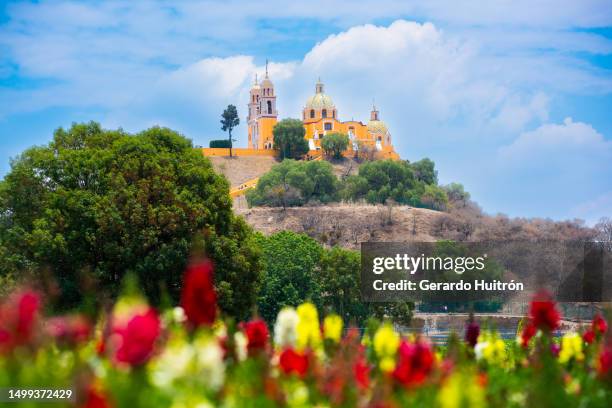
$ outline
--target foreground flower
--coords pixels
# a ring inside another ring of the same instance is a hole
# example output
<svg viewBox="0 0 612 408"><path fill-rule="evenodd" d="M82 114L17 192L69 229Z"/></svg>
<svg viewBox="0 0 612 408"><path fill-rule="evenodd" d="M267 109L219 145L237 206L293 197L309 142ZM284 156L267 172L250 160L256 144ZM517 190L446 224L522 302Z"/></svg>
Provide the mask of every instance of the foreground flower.
<svg viewBox="0 0 612 408"><path fill-rule="evenodd" d="M185 273L181 298L181 305L190 324L194 327L198 327L203 325L210 326L215 322L217 308L216 301L216 294L213 283L213 267L211 261L200 261L188 265Z"/></svg>
<svg viewBox="0 0 612 408"><path fill-rule="evenodd" d="M522 347L527 348L530 340L535 336L537 332L537 328L534 324L530 322L523 329L520 335L519 339L519 343Z"/></svg>
<svg viewBox="0 0 612 408"><path fill-rule="evenodd" d="M606 320L599 314L597 314L594 318L592 322L592 325L591 329L597 336L605 334L607 332L608 326Z"/></svg>
<svg viewBox="0 0 612 408"><path fill-rule="evenodd" d="M308 369L308 356L304 353L298 352L290 348L283 350L280 356L279 361L279 365L282 371L286 374L290 374L294 373L300 376L304 376Z"/></svg>
<svg viewBox="0 0 612 408"><path fill-rule="evenodd" d="M559 354L559 362L566 363L573 359L573 360L580 361L584 360L583 347L583 340L579 334L575 333L566 333L562 338L561 344L561 348Z"/></svg>
<svg viewBox="0 0 612 408"><path fill-rule="evenodd" d="M556 304L547 292L542 291L535 295L534 299L530 304L529 316L533 325L538 329L549 332L555 330L559 327L561 315L556 308Z"/></svg>
<svg viewBox="0 0 612 408"><path fill-rule="evenodd" d="M280 348L291 347L295 347L297 338L297 327L299 319L298 315L294 308L290 307L284 307L278 314L274 327L274 342L276 346Z"/></svg>
<svg viewBox="0 0 612 408"><path fill-rule="evenodd" d="M505 363L507 355L504 342L496 332L484 331L479 337L478 342L475 347L475 353L478 360L483 360L490 364L495 364L499 365Z"/></svg>
<svg viewBox="0 0 612 408"><path fill-rule="evenodd" d="M306 302L297 307L297 313L299 319L296 330L297 336L297 348L302 349L308 348L315 349L320 345L321 340L321 336L317 309L312 303Z"/></svg>
<svg viewBox="0 0 612 408"><path fill-rule="evenodd" d="M215 391L219 390L223 386L225 379L225 374L224 351L220 344L214 337L210 337L206 335L201 335L194 341L193 345L196 355L196 373L195 378L199 378L204 379L205 386Z"/></svg>
<svg viewBox="0 0 612 408"><path fill-rule="evenodd" d="M244 330L246 334L247 340L247 350L250 355L266 348L268 340L269 334L267 326L265 322L261 319L257 319L247 322L244 326Z"/></svg>
<svg viewBox="0 0 612 408"><path fill-rule="evenodd" d="M429 374L432 370L434 362L434 354L429 344L420 340L414 343L403 340L399 347L399 360L393 372L393 376L397 381L406 386L418 385L424 382Z"/></svg>
<svg viewBox="0 0 612 408"><path fill-rule="evenodd" d="M486 406L485 392L475 377L476 376L459 373L455 373L448 378L444 383L438 395L438 402L442 408L456 408L467 407L476 408Z"/></svg>
<svg viewBox="0 0 612 408"><path fill-rule="evenodd" d="M156 343L161 331L160 324L160 320L157 312L141 300L137 298L122 299L116 304L113 313L109 341L106 350L111 352L112 357L115 362L132 366L139 366L144 364L150 359L154 352Z"/></svg>
<svg viewBox="0 0 612 408"><path fill-rule="evenodd" d="M400 339L398 335L389 324L383 324L377 331L374 336L373 343L374 350L379 360L380 369L384 372L391 372L395 367L395 354L400 344Z"/></svg>
<svg viewBox="0 0 612 408"><path fill-rule="evenodd" d="M11 294L0 306L0 352L10 351L14 348L23 345L31 344L36 334L35 327L38 320L39 311L41 304L40 296L37 292L30 290L22 290Z"/></svg>
<svg viewBox="0 0 612 408"><path fill-rule="evenodd" d="M480 333L480 329L479 324L472 320L468 324L466 328L465 335L465 340L468 345L473 348L474 348L478 340L478 338Z"/></svg>
<svg viewBox="0 0 612 408"><path fill-rule="evenodd" d="M56 317L49 319L46 323L48 333L55 339L58 344L65 345L73 347L88 340L92 331L92 327L88 319L81 315L71 315L67 316Z"/></svg>
<svg viewBox="0 0 612 408"><path fill-rule="evenodd" d="M331 340L336 343L339 342L342 336L343 322L341 317L337 315L333 314L325 317L323 325L324 331L324 338Z"/></svg>

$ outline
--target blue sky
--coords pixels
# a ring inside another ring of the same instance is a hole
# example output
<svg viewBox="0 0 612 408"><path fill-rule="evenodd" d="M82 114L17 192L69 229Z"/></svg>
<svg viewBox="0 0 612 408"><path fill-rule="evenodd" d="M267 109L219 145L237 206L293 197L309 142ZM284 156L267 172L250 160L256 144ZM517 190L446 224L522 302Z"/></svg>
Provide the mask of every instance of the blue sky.
<svg viewBox="0 0 612 408"><path fill-rule="evenodd" d="M106 127L137 131L157 124L177 129L200 146L222 136L218 116L228 103L236 104L243 120L237 131L241 144L246 144L245 114L248 91L255 72L263 73L265 60L270 59L270 73L276 87L280 117L298 117L305 99L314 92L314 80L320 76L337 106L340 119L367 120L373 97L390 129L398 152L409 161L430 156L438 165L441 182L461 181L487 212L518 216L563 219L581 218L592 224L601 216L612 216L612 5L609 0L559 1L367 1L251 2L137 1L128 2L100 1L10 1L0 2L0 176L9 171L9 159L31 145L48 143L55 128L94 119Z"/></svg>

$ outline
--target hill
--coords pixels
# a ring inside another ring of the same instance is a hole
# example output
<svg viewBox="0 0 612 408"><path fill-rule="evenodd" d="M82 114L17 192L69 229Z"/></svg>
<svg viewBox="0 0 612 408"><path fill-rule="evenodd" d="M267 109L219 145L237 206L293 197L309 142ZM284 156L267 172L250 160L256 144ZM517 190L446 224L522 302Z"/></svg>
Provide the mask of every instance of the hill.
<svg viewBox="0 0 612 408"><path fill-rule="evenodd" d="M485 214L474 202L451 203L449 211L443 212L401 205L371 205L363 203L345 203L287 208L286 212L280 208L262 207L248 208L245 198L241 196L234 199L234 208L237 213L243 215L249 224L259 231L269 234L285 229L305 233L328 245L338 245L356 250L361 241L433 241L439 239L452 239L460 241L492 240L569 239L587 239L594 237L595 231L578 220L557 222L547 219L510 218L502 214L494 215ZM261 176L278 162L272 157L247 156L234 158L210 157L215 169L227 177L232 187ZM338 178L357 173L360 164L352 159L331 163Z"/></svg>

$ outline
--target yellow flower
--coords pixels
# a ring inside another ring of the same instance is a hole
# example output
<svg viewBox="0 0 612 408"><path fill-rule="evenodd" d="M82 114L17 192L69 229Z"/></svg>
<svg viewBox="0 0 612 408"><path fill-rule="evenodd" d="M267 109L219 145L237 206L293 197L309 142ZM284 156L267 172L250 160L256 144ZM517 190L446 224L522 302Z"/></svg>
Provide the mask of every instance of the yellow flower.
<svg viewBox="0 0 612 408"><path fill-rule="evenodd" d="M381 371L390 372L395 368L395 355L400 343L400 338L390 325L386 324L378 329L374 336L373 343L375 352L379 359Z"/></svg>
<svg viewBox="0 0 612 408"><path fill-rule="evenodd" d="M335 342L339 342L342 336L343 322L340 316L333 314L325 317L323 325L324 329L324 337L331 340Z"/></svg>
<svg viewBox="0 0 612 408"><path fill-rule="evenodd" d="M474 350L476 355L477 359L486 361L487 363L492 364L503 365L507 359L507 355L504 341L500 338L498 334L490 331L483 331L479 337Z"/></svg>
<svg viewBox="0 0 612 408"><path fill-rule="evenodd" d="M321 338L318 315L316 308L312 303L306 302L297 307L297 312L298 316L297 333L297 348L302 349L309 347L315 350L320 344Z"/></svg>
<svg viewBox="0 0 612 408"><path fill-rule="evenodd" d="M583 341L580 335L576 333L567 333L562 337L561 344L561 349L559 353L559 363L567 363L573 358L578 361L582 361L584 359L583 346Z"/></svg>
<svg viewBox="0 0 612 408"><path fill-rule="evenodd" d="M466 406L476 408L485 406L485 396L482 387L477 383L474 375L470 375L458 373L454 373L444 383L438 395L438 400L442 408L458 408Z"/></svg>

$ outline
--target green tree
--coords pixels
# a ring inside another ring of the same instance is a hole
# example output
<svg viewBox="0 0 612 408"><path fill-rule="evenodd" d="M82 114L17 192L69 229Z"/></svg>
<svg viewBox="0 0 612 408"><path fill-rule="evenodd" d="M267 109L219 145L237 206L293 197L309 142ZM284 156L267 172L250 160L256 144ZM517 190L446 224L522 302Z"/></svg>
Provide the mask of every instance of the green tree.
<svg viewBox="0 0 612 408"><path fill-rule="evenodd" d="M443 211L447 209L448 205L448 198L445 190L438 186L434 185L426 185L423 193L421 197L421 202L423 206L436 210Z"/></svg>
<svg viewBox="0 0 612 408"><path fill-rule="evenodd" d="M321 142L321 146L327 156L331 156L336 159L340 159L342 157L342 153L348 148L349 139L347 135L342 133L334 132L328 134L324 136Z"/></svg>
<svg viewBox="0 0 612 408"><path fill-rule="evenodd" d="M425 158L418 161L410 164L410 165L414 172L416 179L426 184L434 185L438 183L437 173L434 162L428 158Z"/></svg>
<svg viewBox="0 0 612 408"><path fill-rule="evenodd" d="M272 323L283 306L296 306L308 299L320 306L319 296L321 292L318 284L317 275L318 265L323 253L323 248L318 242L303 234L299 234L289 231L282 231L267 237L258 234L258 242L262 250L264 269L264 276L257 303L260 315L267 321Z"/></svg>
<svg viewBox="0 0 612 408"><path fill-rule="evenodd" d="M309 151L308 143L305 139L305 130L303 124L303 122L297 119L283 119L275 125L273 130L274 148L279 151L281 160L286 158L299 159Z"/></svg>
<svg viewBox="0 0 612 408"><path fill-rule="evenodd" d="M445 191L449 201L454 204L462 207L466 205L470 200L470 196L469 192L465 191L463 184L453 182L448 185L442 187Z"/></svg>
<svg viewBox="0 0 612 408"><path fill-rule="evenodd" d="M359 252L347 250L339 247L334 247L323 254L320 264L320 272L317 276L319 280L319 285L321 289L321 302L323 307L335 312L342 316L346 323L361 325L368 316L369 312L368 304L362 302L360 288L361 281L360 268L360 256Z"/></svg>
<svg viewBox="0 0 612 408"><path fill-rule="evenodd" d="M222 126L221 129L228 132L228 138L230 153L230 157L232 157L232 151L233 143L232 134L232 130L239 125L240 121L237 111L236 107L230 103L224 111L221 116L221 122Z"/></svg>
<svg viewBox="0 0 612 408"><path fill-rule="evenodd" d="M338 181L333 172L333 168L329 163L322 161L312 161L306 162L287 159L274 166L271 170L260 178L255 189L247 191L247 200L250 206L266 205L271 206L299 206L311 201L329 202L336 199Z"/></svg>
<svg viewBox="0 0 612 408"><path fill-rule="evenodd" d="M225 178L215 173L208 159L195 149L189 140L169 129L155 127L134 135L119 131L104 131L97 123L75 124L68 130L58 129L48 146L30 148L11 163L11 170L0 184L0 253L12 254L12 266L1 262L2 274L25 270L39 271L49 268L62 290L61 307L75 306L81 299L80 282L84 276L95 276L101 293L116 294L124 274L129 271L139 276L143 288L153 302L159 301L161 284L176 298L180 291L182 274L196 234L204 237L203 247L216 264L215 283L220 293L220 305L224 311L238 317L244 317L254 303L261 270L259 252L252 240L252 232L243 220L233 215L228 183Z"/></svg>

